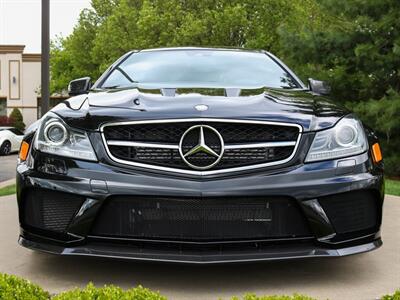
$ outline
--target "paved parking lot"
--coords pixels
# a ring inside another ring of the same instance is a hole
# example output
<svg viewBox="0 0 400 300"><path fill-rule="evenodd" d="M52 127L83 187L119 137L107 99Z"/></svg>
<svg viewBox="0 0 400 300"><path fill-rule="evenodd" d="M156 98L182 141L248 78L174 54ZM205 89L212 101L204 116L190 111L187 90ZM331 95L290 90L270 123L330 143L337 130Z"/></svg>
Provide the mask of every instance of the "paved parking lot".
<svg viewBox="0 0 400 300"><path fill-rule="evenodd" d="M58 292L75 287L81 287L91 281L100 286L106 284L116 284L126 288L140 284L158 291L172 299L229 299L234 295L242 295L249 291L260 295L271 294L284 294L302 293L321 299L341 300L376 299L386 293L391 293L400 287L400 197L386 196L383 231L384 246L376 251L356 256L334 259L325 259L232 265L197 266L138 262L82 257L61 257L30 251L17 245L18 226L15 196L0 197L0 272L18 275L39 284L51 292Z"/></svg>
<svg viewBox="0 0 400 300"><path fill-rule="evenodd" d="M13 155L4 156L0 156L0 182L15 178L16 170L15 172L17 160L17 154L11 154Z"/></svg>

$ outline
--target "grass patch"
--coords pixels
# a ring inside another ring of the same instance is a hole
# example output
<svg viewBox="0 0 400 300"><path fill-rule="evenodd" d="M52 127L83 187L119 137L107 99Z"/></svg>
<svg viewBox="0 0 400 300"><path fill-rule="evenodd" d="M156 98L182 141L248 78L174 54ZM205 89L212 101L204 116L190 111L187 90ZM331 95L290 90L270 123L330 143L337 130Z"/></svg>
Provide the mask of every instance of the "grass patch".
<svg viewBox="0 0 400 300"><path fill-rule="evenodd" d="M399 180L385 179L385 193L388 194L393 195L400 196L400 182Z"/></svg>
<svg viewBox="0 0 400 300"><path fill-rule="evenodd" d="M7 187L0 188L0 196L4 196L11 195L16 193L16 186L14 183L13 185L5 186Z"/></svg>

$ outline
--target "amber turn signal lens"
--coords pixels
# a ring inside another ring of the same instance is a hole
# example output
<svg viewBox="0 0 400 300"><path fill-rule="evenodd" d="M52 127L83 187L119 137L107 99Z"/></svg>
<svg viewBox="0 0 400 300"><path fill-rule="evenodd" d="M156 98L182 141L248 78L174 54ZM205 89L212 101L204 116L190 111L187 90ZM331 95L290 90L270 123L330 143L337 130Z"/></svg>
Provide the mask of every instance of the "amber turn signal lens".
<svg viewBox="0 0 400 300"><path fill-rule="evenodd" d="M374 162L377 163L381 161L382 160L382 156L380 146L378 143L375 143L372 147L372 151Z"/></svg>
<svg viewBox="0 0 400 300"><path fill-rule="evenodd" d="M22 161L25 161L28 155L30 145L27 142L23 141L20 148L19 157Z"/></svg>

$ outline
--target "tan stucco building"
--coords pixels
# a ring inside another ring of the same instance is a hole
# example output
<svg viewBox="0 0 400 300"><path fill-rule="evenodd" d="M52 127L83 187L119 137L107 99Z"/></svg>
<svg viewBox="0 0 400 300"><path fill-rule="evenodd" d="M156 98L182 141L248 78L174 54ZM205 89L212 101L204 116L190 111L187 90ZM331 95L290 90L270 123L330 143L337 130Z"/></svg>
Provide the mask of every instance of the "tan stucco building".
<svg viewBox="0 0 400 300"><path fill-rule="evenodd" d="M24 53L25 46L21 45L0 45L0 115L9 115L14 108L20 109L23 115L24 121L26 125L33 123L38 118L38 100L41 81L41 54Z"/></svg>

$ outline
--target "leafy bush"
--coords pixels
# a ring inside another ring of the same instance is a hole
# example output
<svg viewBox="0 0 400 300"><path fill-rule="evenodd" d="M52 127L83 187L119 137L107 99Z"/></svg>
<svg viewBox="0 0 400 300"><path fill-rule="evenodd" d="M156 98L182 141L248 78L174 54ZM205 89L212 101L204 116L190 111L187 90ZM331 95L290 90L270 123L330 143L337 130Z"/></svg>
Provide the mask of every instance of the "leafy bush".
<svg viewBox="0 0 400 300"><path fill-rule="evenodd" d="M125 291L118 287L110 285L111 286L105 286L101 288L96 288L93 284L89 284L85 289L77 289L60 294L51 299L56 300L68 300L83 299L87 300L91 299L104 300L148 300L165 300L167 299L159 294L160 293L153 292L148 289L139 286L136 288L130 289Z"/></svg>
<svg viewBox="0 0 400 300"><path fill-rule="evenodd" d="M5 300L23 300L27 299L34 300L46 300L50 298L50 295L40 287L25 280L12 275L0 274L0 299Z"/></svg>
<svg viewBox="0 0 400 300"><path fill-rule="evenodd" d="M381 300L400 300L400 290L398 290L392 295L386 295L381 298Z"/></svg>
<svg viewBox="0 0 400 300"><path fill-rule="evenodd" d="M0 126L13 126L14 121L9 117L5 116L0 116Z"/></svg>
<svg viewBox="0 0 400 300"><path fill-rule="evenodd" d="M24 131L26 125L24 124L23 119L23 118L22 114L19 109L15 108L14 108L10 115L10 118L12 121L13 126L18 129L22 131Z"/></svg>
<svg viewBox="0 0 400 300"><path fill-rule="evenodd" d="M310 297L301 295L295 294L292 296L280 296L276 295L270 296L262 296L260 297L253 294L248 294L242 298L244 299L242 300L315 300L315 299ZM240 298L234 297L233 296L232 300L240 300Z"/></svg>

